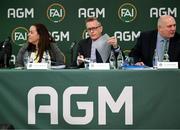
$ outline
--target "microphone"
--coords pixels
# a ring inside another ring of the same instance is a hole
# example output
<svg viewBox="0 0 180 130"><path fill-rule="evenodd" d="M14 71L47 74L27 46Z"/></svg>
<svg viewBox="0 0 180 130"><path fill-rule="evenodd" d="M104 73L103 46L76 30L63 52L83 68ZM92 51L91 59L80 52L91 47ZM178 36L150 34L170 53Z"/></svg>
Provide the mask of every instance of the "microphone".
<svg viewBox="0 0 180 130"><path fill-rule="evenodd" d="M74 46L78 43L75 41L74 40L71 44L70 49L71 59L70 66L73 67L74 57Z"/></svg>
<svg viewBox="0 0 180 130"><path fill-rule="evenodd" d="M5 47L10 41L11 40L9 36L8 38L5 39L2 45L2 48L6 48Z"/></svg>
<svg viewBox="0 0 180 130"><path fill-rule="evenodd" d="M76 41L73 41L71 44L70 49L73 49L76 44Z"/></svg>

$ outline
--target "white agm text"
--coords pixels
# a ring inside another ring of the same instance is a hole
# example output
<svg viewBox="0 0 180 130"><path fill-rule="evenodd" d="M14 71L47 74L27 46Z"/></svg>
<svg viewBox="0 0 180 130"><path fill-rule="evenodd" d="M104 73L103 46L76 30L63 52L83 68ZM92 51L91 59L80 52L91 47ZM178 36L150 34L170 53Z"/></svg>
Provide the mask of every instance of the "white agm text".
<svg viewBox="0 0 180 130"><path fill-rule="evenodd" d="M28 93L28 124L36 124L36 113L49 113L50 115L50 124L55 125L59 124L58 123L58 94L56 90L53 87L49 86L35 86L30 89ZM110 110L114 113L119 113L124 104L125 106L125 125L133 125L133 87L131 86L125 86L116 101L115 102L112 96L109 92L106 86L98 86L98 96L97 94L98 102L98 125L106 125L106 106L108 106ZM87 95L88 93L88 89L91 89L87 86L72 86L65 89L62 96L63 98L63 117L65 121L69 124L74 125L86 125L90 123L93 119L94 115L94 102L92 101L77 101L77 106L79 110L84 110L85 113L84 116L77 117L73 117L71 113L71 96L76 95ZM36 103L35 105L36 97L37 95L41 95L43 94L48 95L50 99L50 104L48 105L40 105L37 112L36 111Z"/></svg>

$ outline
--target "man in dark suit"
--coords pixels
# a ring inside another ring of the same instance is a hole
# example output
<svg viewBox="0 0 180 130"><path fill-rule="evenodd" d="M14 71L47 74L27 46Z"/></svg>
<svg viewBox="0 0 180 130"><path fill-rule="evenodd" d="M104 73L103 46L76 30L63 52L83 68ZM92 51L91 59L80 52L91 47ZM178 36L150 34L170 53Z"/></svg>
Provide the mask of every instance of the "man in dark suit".
<svg viewBox="0 0 180 130"><path fill-rule="evenodd" d="M101 24L102 23L98 21L97 18L91 17L85 21L87 31L89 35L89 38L81 40L78 44L77 51L77 66L80 67L84 67L84 61L82 59L86 58L90 58L94 60L95 62L99 63L108 62L108 58L106 61L103 61L102 54L100 54L95 46L97 46L94 44L98 44L95 42L102 37L103 28ZM110 37L107 41L106 40L107 44L111 45L111 48L115 53L116 56L120 50L120 48L118 44L117 43L117 39L115 37ZM109 55L108 56L109 58Z"/></svg>
<svg viewBox="0 0 180 130"><path fill-rule="evenodd" d="M167 51L169 61L174 61L179 63L179 67L180 65L180 36L177 32L176 34L176 23L175 19L171 16L167 15L160 16L157 23L157 30L154 30L141 33L140 37L137 40L137 41L136 45L132 49L129 55L129 56L134 58L134 61L136 65L144 65L152 67L153 65L154 52L155 53L156 53L158 57L158 61L160 61L162 62L165 51ZM166 41L166 43L163 42Z"/></svg>

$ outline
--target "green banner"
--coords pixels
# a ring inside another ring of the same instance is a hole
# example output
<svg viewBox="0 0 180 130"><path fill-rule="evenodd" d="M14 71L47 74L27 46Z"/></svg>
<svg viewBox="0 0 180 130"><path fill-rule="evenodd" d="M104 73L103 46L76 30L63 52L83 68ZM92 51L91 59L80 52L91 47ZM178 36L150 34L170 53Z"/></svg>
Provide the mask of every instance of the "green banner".
<svg viewBox="0 0 180 130"><path fill-rule="evenodd" d="M1 76L0 81L0 123L9 123L14 125L16 129L180 129L179 120L180 122L180 94L179 96L180 89L179 85L180 79L180 70L145 70L139 71L135 70L133 71L113 70L91 71L81 69L83 70L46 70L48 71L40 70L1 70L0 73Z"/></svg>

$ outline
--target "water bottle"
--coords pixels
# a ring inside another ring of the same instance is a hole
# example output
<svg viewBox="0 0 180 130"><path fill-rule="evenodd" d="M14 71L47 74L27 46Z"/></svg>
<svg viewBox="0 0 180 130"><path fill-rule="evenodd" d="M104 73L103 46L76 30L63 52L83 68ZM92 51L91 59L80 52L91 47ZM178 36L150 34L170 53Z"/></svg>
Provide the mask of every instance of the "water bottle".
<svg viewBox="0 0 180 130"><path fill-rule="evenodd" d="M130 65L129 60L129 56L125 56L125 59L123 65L125 67Z"/></svg>
<svg viewBox="0 0 180 130"><path fill-rule="evenodd" d="M48 51L46 51L45 60L44 58L45 61L44 62L48 64L48 69L52 68L51 67L51 59L50 55Z"/></svg>
<svg viewBox="0 0 180 130"><path fill-rule="evenodd" d="M120 50L118 55L117 58L117 69L122 69L124 63L124 59L122 53L122 51Z"/></svg>
<svg viewBox="0 0 180 130"><path fill-rule="evenodd" d="M157 63L159 60L159 59L156 49L154 50L153 63L153 68L157 69L155 68L157 68Z"/></svg>
<svg viewBox="0 0 180 130"><path fill-rule="evenodd" d="M28 54L28 52L25 52L23 59L24 65L24 67L27 67L28 62L29 64L30 58Z"/></svg>
<svg viewBox="0 0 180 130"><path fill-rule="evenodd" d="M163 60L163 62L169 62L169 56L166 50L164 53Z"/></svg>
<svg viewBox="0 0 180 130"><path fill-rule="evenodd" d="M110 66L111 69L115 69L116 67L116 61L113 49L110 54L109 62Z"/></svg>
<svg viewBox="0 0 180 130"><path fill-rule="evenodd" d="M48 66L48 69L51 69L51 62L50 58L47 62Z"/></svg>

